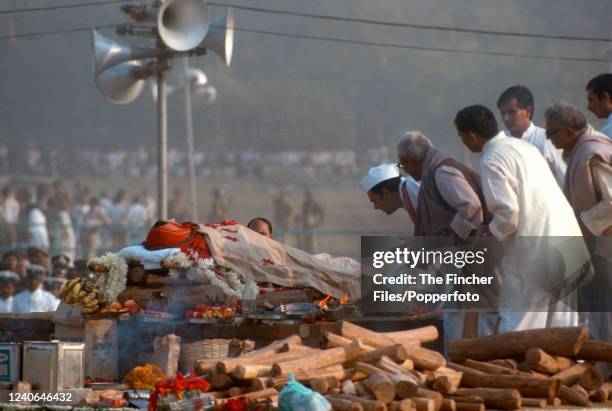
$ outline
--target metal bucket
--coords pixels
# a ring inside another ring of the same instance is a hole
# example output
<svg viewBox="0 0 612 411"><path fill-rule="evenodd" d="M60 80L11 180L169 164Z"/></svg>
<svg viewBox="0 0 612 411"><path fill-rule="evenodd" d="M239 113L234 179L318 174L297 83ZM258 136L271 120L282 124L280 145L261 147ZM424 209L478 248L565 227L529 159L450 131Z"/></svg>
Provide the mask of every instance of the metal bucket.
<svg viewBox="0 0 612 411"><path fill-rule="evenodd" d="M31 383L34 390L53 392L83 387L84 381L84 343L64 342L57 341L45 342L30 342L23 343L23 379Z"/></svg>

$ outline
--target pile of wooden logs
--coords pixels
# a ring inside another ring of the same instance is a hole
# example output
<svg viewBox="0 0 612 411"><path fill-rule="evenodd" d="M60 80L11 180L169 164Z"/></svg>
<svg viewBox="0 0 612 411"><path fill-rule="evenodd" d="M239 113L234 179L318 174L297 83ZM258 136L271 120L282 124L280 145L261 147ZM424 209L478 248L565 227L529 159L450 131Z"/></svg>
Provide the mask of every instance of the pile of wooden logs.
<svg viewBox="0 0 612 411"><path fill-rule="evenodd" d="M603 403L612 398L612 383L604 381L604 374L596 367L596 362L612 363L612 342L588 340L588 327L549 328L507 333L498 335L452 341L448 343L448 354L453 363L448 363L448 367L463 374L461 386L467 388L459 390L463 394L483 397L486 406L501 409L515 409L521 406L540 407L551 405L558 407L561 403L590 408L594 403ZM483 389L488 393L481 393Z"/></svg>
<svg viewBox="0 0 612 411"><path fill-rule="evenodd" d="M289 380L289 375L327 398L335 411L410 411L467 411L491 409L519 409L523 407L558 407L563 403L584 406L606 401L612 392L612 383L606 382L592 361L612 361L612 343L586 340L588 331L585 327L533 330L450 342L447 347L453 363L447 363L441 354L425 348L420 344L438 339L436 327L426 327L405 331L381 333L371 331L348 322L341 322L337 333L325 332L321 347L314 348L303 345L299 336L292 336L238 358L197 361L196 372L207 377L213 388L212 397L222 402L229 398L243 396L248 398L277 400L279 392Z"/></svg>

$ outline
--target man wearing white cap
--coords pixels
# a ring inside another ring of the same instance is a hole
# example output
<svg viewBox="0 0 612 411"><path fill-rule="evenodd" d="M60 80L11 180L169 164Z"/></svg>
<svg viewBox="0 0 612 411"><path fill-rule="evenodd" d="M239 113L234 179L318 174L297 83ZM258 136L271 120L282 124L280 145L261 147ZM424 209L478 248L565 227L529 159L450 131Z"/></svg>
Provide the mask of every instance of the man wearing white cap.
<svg viewBox="0 0 612 411"><path fill-rule="evenodd" d="M400 177L399 170L395 164L384 164L379 166L371 168L368 173L360 182L360 188L367 193L368 197L375 209L379 209L388 215L392 214L400 208L404 208L414 224L416 221L416 207L418 200L418 195L420 188L420 184L411 177Z"/></svg>

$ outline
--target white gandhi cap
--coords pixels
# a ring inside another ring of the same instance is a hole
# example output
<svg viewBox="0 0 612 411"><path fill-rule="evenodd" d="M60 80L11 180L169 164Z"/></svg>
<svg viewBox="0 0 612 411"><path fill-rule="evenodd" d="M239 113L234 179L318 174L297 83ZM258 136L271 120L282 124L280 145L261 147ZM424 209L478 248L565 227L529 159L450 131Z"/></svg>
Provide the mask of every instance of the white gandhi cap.
<svg viewBox="0 0 612 411"><path fill-rule="evenodd" d="M361 189L366 192L367 192L378 184L382 182L399 176L399 170L395 164L384 164L379 166L370 168L368 174L364 177L362 179L359 184Z"/></svg>

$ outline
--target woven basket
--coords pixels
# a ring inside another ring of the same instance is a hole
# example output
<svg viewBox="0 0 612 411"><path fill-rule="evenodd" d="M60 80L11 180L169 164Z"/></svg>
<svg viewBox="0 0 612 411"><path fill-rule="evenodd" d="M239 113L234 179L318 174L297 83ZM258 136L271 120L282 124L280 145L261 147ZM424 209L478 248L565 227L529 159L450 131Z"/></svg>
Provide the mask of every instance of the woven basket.
<svg viewBox="0 0 612 411"><path fill-rule="evenodd" d="M188 372L194 369L196 361L208 359L215 359L232 358L237 357L253 349L254 344L250 341L243 341L236 339L206 339L197 341L185 343L181 344L181 351L179 364L181 371Z"/></svg>

